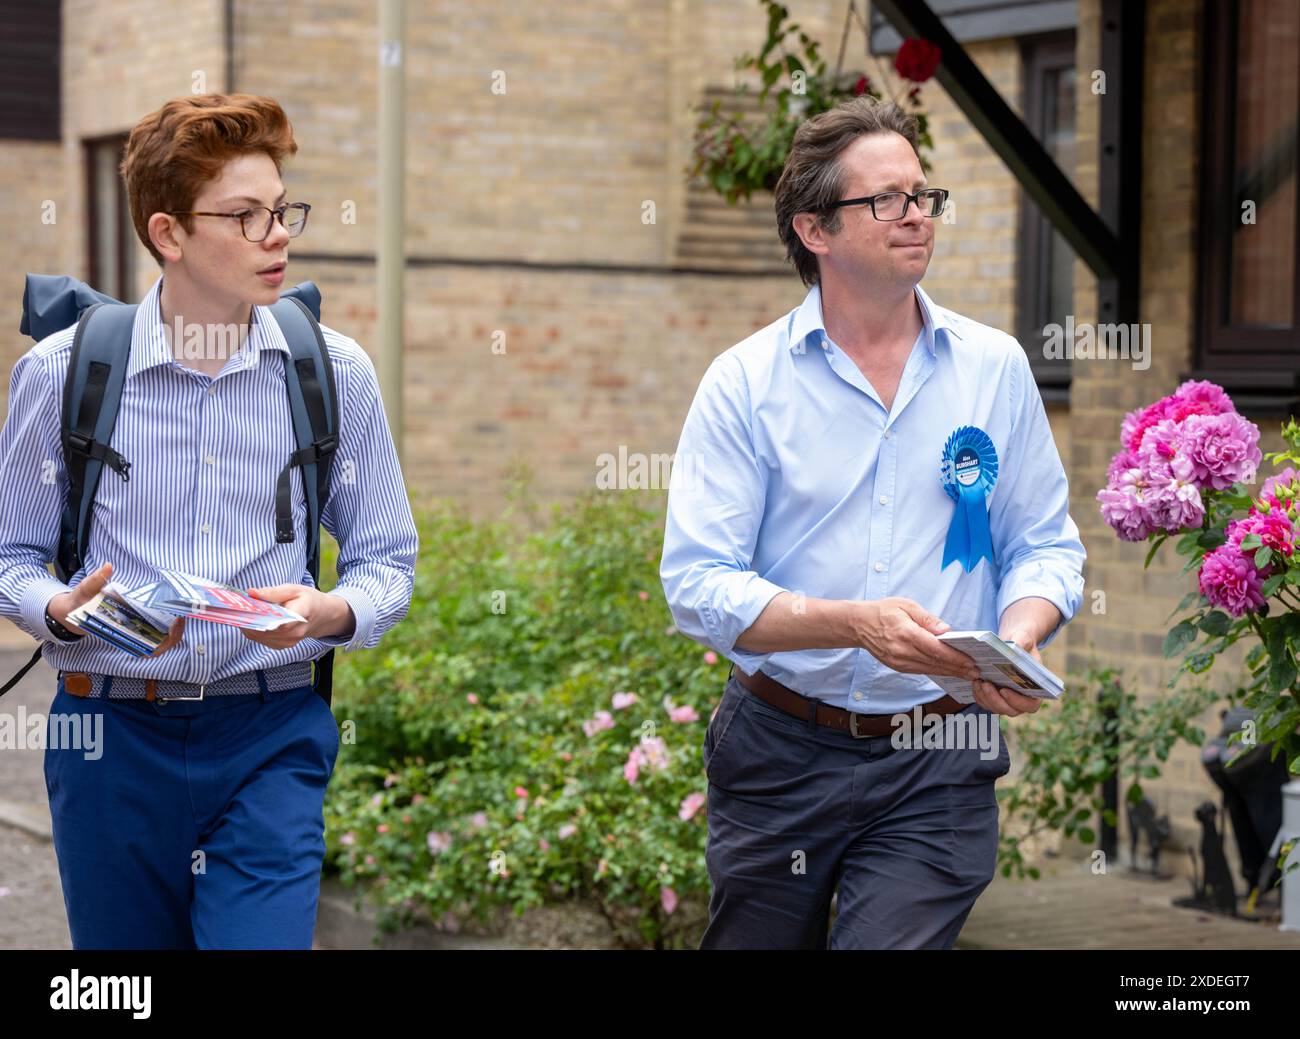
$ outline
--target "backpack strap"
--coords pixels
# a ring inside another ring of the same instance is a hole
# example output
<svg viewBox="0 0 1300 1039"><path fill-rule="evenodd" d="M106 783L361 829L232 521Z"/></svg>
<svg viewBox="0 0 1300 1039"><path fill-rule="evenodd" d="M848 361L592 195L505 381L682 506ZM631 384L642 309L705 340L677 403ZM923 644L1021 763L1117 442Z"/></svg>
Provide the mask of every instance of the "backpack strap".
<svg viewBox="0 0 1300 1039"><path fill-rule="evenodd" d="M88 544L94 495L105 463L125 481L129 479L130 463L109 446L118 412L129 357L136 305L96 303L87 308L78 320L64 385L61 435L68 480L68 492L62 519L56 565L60 579L66 582L80 567ZM93 335L86 336L93 321Z"/></svg>
<svg viewBox="0 0 1300 1039"><path fill-rule="evenodd" d="M42 657L43 653L44 643L41 643L26 664L0 688L0 696L2 696L19 683L22 679Z"/></svg>
<svg viewBox="0 0 1300 1039"><path fill-rule="evenodd" d="M291 473L294 467L301 467L307 510L307 565L314 582L319 585L320 547L320 515L329 497L332 461L338 447L339 409L337 391L328 351L318 323L309 305L295 296L285 296L270 308L289 346L290 356L285 359L285 372L297 449L292 452L276 482L276 541L283 543L296 539L292 521ZM314 687L328 705L331 699L333 648L314 663Z"/></svg>
<svg viewBox="0 0 1300 1039"><path fill-rule="evenodd" d="M58 578L65 583L80 569L88 542L93 498L105 463L124 480L129 480L130 463L109 446L116 419L130 351L136 305L125 305L104 296L90 303L75 296L76 286L93 293L79 281L29 276L29 290L24 301L24 331L28 331L29 300L40 299L49 308L42 312L31 310L33 334L50 334L65 316L78 322L64 383L61 414L61 439L68 482L54 562ZM15 687L43 656L44 643L39 644L29 661L0 688L0 697ZM85 334L93 318L94 334L88 340ZM34 278L39 292L32 293Z"/></svg>

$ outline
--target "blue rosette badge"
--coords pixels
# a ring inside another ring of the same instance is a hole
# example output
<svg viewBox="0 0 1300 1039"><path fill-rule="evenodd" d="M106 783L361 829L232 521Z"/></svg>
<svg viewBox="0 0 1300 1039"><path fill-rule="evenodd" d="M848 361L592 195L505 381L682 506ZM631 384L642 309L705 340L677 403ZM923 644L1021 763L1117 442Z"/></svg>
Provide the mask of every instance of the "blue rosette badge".
<svg viewBox="0 0 1300 1039"><path fill-rule="evenodd" d="M981 559L987 558L991 566L994 562L989 526L986 497L995 484L998 472L998 459L993 443L985 432L974 426L961 426L951 434L944 447L941 468L941 477L946 492L956 505L945 543L941 571L954 561L960 561L966 572L971 572Z"/></svg>

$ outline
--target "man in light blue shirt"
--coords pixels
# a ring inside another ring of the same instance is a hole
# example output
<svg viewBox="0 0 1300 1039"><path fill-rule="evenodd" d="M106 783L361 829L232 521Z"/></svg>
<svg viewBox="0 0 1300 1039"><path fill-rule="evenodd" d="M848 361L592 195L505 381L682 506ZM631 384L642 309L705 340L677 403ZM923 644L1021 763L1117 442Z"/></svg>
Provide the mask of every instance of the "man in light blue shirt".
<svg viewBox="0 0 1300 1039"><path fill-rule="evenodd" d="M832 946L888 947L951 946L975 899L992 877L998 841L994 781L1010 768L1005 749L991 762L969 747L928 754L896 749L894 716L918 707L927 715L1012 716L1037 710L1040 701L978 680L974 662L935 638L946 630L992 629L1035 655L1075 613L1081 600L1084 551L1068 511L1067 482L1026 356L1015 338L944 309L920 288L947 193L927 185L916 151L914 122L894 106L858 99L806 123L798 133L776 194L777 226L809 291L801 306L717 357L702 380L684 425L671 482L661 577L677 628L731 659L736 666L704 742L709 789L709 866L714 888L705 946L825 946L829 900L838 880L839 901ZM964 425L987 433L998 458L997 479L986 500L992 559L941 566L955 508L940 475L946 440ZM927 674L972 679L969 696L948 696ZM791 875L792 856L806 871Z"/></svg>

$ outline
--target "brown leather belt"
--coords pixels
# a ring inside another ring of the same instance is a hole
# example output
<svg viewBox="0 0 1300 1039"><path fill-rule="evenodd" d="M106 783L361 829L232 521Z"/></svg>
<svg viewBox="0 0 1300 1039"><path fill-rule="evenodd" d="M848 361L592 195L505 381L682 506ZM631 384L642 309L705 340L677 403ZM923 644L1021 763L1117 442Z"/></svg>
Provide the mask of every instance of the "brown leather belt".
<svg viewBox="0 0 1300 1039"><path fill-rule="evenodd" d="M732 673L742 686L769 705L803 721L807 720L811 711L815 710L817 724L843 731L857 738L890 735L896 727L892 720L896 714L858 714L797 693L760 671L750 676L738 668L733 668ZM936 700L920 705L923 716L951 714L968 706L946 694Z"/></svg>

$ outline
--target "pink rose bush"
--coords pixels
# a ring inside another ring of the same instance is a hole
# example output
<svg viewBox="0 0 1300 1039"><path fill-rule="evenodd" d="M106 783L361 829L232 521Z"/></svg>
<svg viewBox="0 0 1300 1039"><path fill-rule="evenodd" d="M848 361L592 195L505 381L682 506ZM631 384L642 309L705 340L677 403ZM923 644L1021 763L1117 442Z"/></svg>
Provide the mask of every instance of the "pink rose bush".
<svg viewBox="0 0 1300 1039"><path fill-rule="evenodd" d="M417 919L495 928L504 908L519 912L543 905L568 906L575 900L602 907L626 946L695 947L710 892L705 859L707 820L702 745L730 663L722 654L678 633L658 586L663 534L662 495L595 495L551 514L474 522L452 510L421 515L420 616L397 633L396 650L340 676L337 695L365 737L346 747L325 808L328 871L372 901L391 927L407 927ZM509 612L496 613L475 589L509 589Z"/></svg>
<svg viewBox="0 0 1300 1039"><path fill-rule="evenodd" d="M1260 429L1239 414L1222 388L1205 381L1187 381L1172 394L1126 416L1121 427L1121 445L1107 469L1107 484L1097 495L1102 517L1125 542L1152 541L1147 566L1164 540L1177 535L1177 552L1189 558L1183 572L1196 569L1197 585L1174 612L1195 604L1195 612L1172 628L1165 639L1165 655L1172 655L1204 635L1207 641L1184 655L1183 669L1199 674L1209 668L1218 654L1245 636L1258 642L1245 659L1251 680L1244 687L1246 706L1273 711L1278 723L1260 738L1283 742L1293 771L1300 771L1300 740L1294 720L1300 710L1296 660L1300 658L1300 570L1296 558L1300 466L1300 428L1293 417L1281 429L1287 449L1264 456L1259 449ZM1281 469L1264 480L1257 495L1249 489L1264 458Z"/></svg>
<svg viewBox="0 0 1300 1039"><path fill-rule="evenodd" d="M1097 495L1103 517L1124 541L1143 541L1154 534L1178 532L1203 525L1206 509L1203 494L1254 481L1261 458L1258 427L1238 414L1224 391L1210 382L1187 381L1171 395L1126 416L1122 426L1122 450L1113 457L1107 472L1108 485Z"/></svg>
<svg viewBox="0 0 1300 1039"><path fill-rule="evenodd" d="M1205 601L1237 618L1265 605L1264 584L1280 561L1290 562L1294 543L1292 492L1294 473L1291 469L1269 480L1259 500L1249 502L1247 516L1231 519L1230 513L1243 499L1245 484L1254 482L1261 459L1258 427L1237 413L1228 395L1219 387L1206 381L1186 381L1172 394L1127 415L1121 427L1122 447L1109 464L1107 486L1097 494L1102 516L1123 540L1137 542L1157 537L1157 544L1170 534L1196 532L1196 541L1187 545L1206 549L1198 575L1198 589ZM1218 516L1209 516L1209 499L1218 496L1229 512ZM1213 520L1222 518L1228 523L1220 539ZM1271 552L1259 556L1258 549L1266 544ZM1286 505L1280 505L1276 494L1283 493Z"/></svg>

